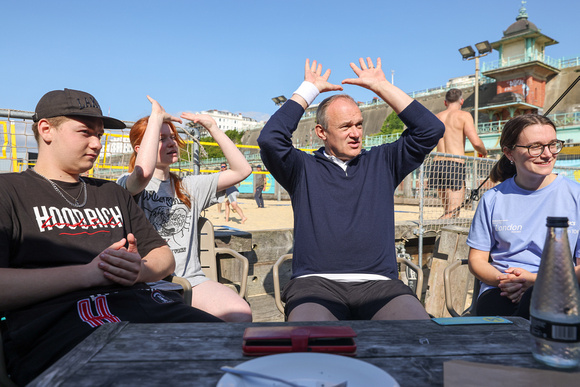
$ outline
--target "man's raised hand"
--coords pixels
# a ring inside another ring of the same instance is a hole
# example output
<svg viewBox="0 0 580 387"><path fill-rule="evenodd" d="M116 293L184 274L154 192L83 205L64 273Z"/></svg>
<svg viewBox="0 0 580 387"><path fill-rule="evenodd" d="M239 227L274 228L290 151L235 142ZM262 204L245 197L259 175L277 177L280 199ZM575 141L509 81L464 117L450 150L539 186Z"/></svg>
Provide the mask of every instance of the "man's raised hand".
<svg viewBox="0 0 580 387"><path fill-rule="evenodd" d="M331 69L327 69L323 75L322 72L322 66L315 59L310 66L310 60L306 58L305 67L305 73L304 80L308 82L312 83L318 88L319 92L335 91L339 91L343 90L342 86L329 83L328 79L331 73Z"/></svg>
<svg viewBox="0 0 580 387"><path fill-rule="evenodd" d="M359 78L349 78L342 81L343 84L350 84L360 86L376 92L379 85L384 82L388 82L381 67L381 59L377 57L377 64L375 68L370 57L367 57L367 62L362 58L359 59L360 68L355 64L351 62L350 66L358 77Z"/></svg>

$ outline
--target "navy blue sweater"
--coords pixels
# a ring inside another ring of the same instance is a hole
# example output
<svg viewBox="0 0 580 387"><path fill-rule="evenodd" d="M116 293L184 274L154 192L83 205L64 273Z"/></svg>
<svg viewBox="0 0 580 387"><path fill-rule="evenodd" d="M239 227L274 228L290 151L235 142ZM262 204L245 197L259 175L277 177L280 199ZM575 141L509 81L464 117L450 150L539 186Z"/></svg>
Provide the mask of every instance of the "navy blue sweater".
<svg viewBox="0 0 580 387"><path fill-rule="evenodd" d="M394 191L407 174L419 167L425 156L435 147L445 130L443 123L417 101L413 101L399 116L408 128L396 142L375 147L368 151L364 150L350 162L345 173L340 167L323 155L323 147L310 155L293 147L291 138L305 110L297 103L289 99L267 122L258 139L262 160L274 178L289 192L294 212L293 278L308 274L333 273L359 273L376 274L398 279L394 234Z"/></svg>

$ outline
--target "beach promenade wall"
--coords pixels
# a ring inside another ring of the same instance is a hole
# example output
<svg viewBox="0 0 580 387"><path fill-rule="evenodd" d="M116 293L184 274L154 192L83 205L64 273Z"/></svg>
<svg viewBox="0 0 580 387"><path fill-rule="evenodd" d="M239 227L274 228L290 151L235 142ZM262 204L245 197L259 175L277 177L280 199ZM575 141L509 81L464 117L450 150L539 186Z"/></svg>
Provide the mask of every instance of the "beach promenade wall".
<svg viewBox="0 0 580 387"><path fill-rule="evenodd" d="M386 104L382 103L362 108L364 122L363 129L363 135L366 136L378 133L388 115L393 111L391 107ZM301 119L296 131L294 133L293 138L300 139L301 143L305 143L308 139L313 138L316 140L316 135L314 134L315 122L315 116ZM445 109L444 102L444 92L428 96L416 99L431 111L437 113ZM257 145L257 139L261 129L248 130L241 141L246 145ZM473 93L473 88L464 91L467 100Z"/></svg>
<svg viewBox="0 0 580 387"><path fill-rule="evenodd" d="M559 74L547 81L544 105L544 111L549 108L580 74L580 66L563 68ZM362 108L364 123L364 137L379 132L385 119L393 110L386 104L382 103ZM552 113L580 112L580 86L575 86ZM435 114L445 110L444 100L446 91L442 91L416 97L414 98L421 103L429 110ZM306 139L316 137L313 132L315 125L315 117L309 117L301 120L293 137L300 139L302 144ZM479 108L487 106L497 94L497 83L486 83L479 86ZM475 93L475 87L462 88L464 100L463 110L470 111L474 108ZM242 140L245 145L257 145L257 138L261 129L255 129L247 132ZM485 122L484 117L486 113L482 111L479 122Z"/></svg>

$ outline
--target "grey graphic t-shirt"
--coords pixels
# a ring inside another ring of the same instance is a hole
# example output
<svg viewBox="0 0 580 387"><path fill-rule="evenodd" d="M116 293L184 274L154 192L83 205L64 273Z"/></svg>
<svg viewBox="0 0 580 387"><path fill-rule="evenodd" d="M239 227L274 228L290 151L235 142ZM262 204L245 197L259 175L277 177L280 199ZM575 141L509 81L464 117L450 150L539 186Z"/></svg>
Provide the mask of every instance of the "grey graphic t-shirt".
<svg viewBox="0 0 580 387"><path fill-rule="evenodd" d="M219 174L187 176L182 180L182 185L191 198L191 210L176 195L173 185L169 179L163 181L156 178L152 178L145 190L135 197L139 206L144 210L145 214L162 238L166 240L174 255L176 263L175 275L187 278L194 287L207 279L202 271L198 254L197 222L202 210L218 202L218 196L216 192ZM124 174L116 182L125 188L129 174ZM223 196L223 191L218 194Z"/></svg>

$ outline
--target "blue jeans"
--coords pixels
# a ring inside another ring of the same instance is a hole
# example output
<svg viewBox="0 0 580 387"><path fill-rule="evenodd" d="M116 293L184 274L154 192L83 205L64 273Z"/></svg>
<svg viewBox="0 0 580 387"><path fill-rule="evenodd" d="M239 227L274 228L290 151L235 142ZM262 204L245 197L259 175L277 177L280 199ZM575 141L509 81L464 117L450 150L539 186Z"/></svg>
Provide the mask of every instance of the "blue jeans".
<svg viewBox="0 0 580 387"><path fill-rule="evenodd" d="M263 186L258 186L255 191L254 198L259 208L264 208L264 202L262 196Z"/></svg>

